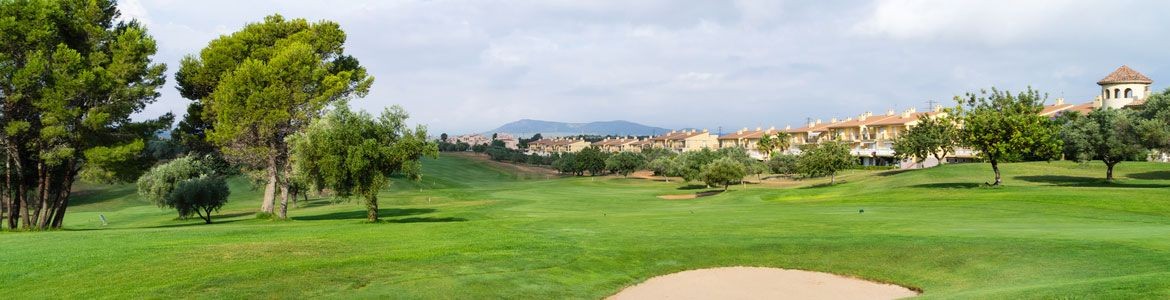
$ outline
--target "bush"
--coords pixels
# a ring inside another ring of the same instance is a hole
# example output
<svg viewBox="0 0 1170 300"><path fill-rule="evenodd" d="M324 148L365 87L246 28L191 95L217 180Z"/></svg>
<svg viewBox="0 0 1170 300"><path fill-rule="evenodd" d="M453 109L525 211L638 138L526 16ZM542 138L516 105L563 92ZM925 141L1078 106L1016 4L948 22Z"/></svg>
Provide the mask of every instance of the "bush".
<svg viewBox="0 0 1170 300"><path fill-rule="evenodd" d="M725 191L730 184L741 180L747 174L744 166L741 162L728 157L718 159L703 167L699 177L705 184L712 186L717 186L722 185Z"/></svg>
<svg viewBox="0 0 1170 300"><path fill-rule="evenodd" d="M768 166L772 173L777 174L783 174L788 175L797 173L797 166L798 156L790 154L775 154L767 162Z"/></svg>

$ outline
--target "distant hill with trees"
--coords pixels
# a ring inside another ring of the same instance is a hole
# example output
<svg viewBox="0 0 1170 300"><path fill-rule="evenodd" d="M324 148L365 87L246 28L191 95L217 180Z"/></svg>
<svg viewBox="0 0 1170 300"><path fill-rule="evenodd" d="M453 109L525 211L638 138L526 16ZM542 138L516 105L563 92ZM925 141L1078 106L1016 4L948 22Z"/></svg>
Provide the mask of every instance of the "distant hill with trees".
<svg viewBox="0 0 1170 300"><path fill-rule="evenodd" d="M498 133L507 133L519 136L529 136L539 133L546 137L555 136L598 135L604 136L608 135L617 136L635 135L640 136L655 135L670 131L670 129L650 126L622 120L582 123L572 123L524 119L508 123L492 130L486 131L485 134Z"/></svg>

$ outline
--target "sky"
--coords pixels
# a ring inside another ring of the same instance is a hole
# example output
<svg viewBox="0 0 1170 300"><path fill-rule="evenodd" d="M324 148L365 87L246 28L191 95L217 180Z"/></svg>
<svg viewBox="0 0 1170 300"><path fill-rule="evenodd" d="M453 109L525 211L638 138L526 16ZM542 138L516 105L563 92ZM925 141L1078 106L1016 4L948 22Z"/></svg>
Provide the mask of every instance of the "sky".
<svg viewBox="0 0 1170 300"><path fill-rule="evenodd" d="M929 107L928 100L951 105L955 96L992 87L1014 90L1030 87L1074 103L1090 102L1098 92L1097 81L1124 64L1152 78L1157 91L1170 87L1170 62L1165 55L1170 47L1170 1L984 0L771 1L559 0L526 1L300 0L200 1L160 0L121 0L119 6L124 18L142 21L160 45L155 61L167 64L172 76L183 56L198 53L210 41L277 12L289 18L337 21L347 33L346 52L358 58L376 79L369 96L351 102L352 106L376 113L390 105L402 105L411 115L411 122L428 125L431 134L482 132L519 119L577 122L625 120L667 128L699 128L729 132L744 127L798 127L808 119L853 118L861 113ZM172 112L181 117L189 101L178 94L170 77L160 99L137 117L144 118Z"/></svg>

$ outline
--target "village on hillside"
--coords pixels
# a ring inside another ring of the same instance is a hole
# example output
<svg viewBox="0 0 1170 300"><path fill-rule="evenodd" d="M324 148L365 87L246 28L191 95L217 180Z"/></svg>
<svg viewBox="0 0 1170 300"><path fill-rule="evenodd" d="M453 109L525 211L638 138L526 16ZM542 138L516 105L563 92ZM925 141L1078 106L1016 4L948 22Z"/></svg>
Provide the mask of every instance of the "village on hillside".
<svg viewBox="0 0 1170 300"><path fill-rule="evenodd" d="M881 114L865 112L852 117L814 120L794 129L791 125L781 128L746 128L720 135L705 129L675 130L660 135L639 137L629 136L611 136L592 141L579 137L556 137L544 138L527 143L526 154L546 155L578 152L589 147L598 147L602 152L614 153L655 148L668 149L678 153L705 149L744 148L752 158L767 159L768 155L756 147L764 137L787 137L790 147L774 153L799 154L803 145L815 144L825 141L843 141L852 145L852 154L858 158L858 164L865 166L893 166L899 168L927 167L940 164L933 156L920 162L909 159L899 159L894 150L894 142L925 116L935 117L947 115L943 105L936 104L928 111L920 111L913 107L900 112L891 109ZM1079 103L1069 103L1062 97L1040 110L1040 115L1053 118L1069 112L1087 113L1097 108L1130 109L1141 107L1150 94L1153 80L1124 64L1097 82L1101 92L1090 101ZM473 134L449 137L446 142L485 146L495 140L501 141L508 149L520 149L517 137L500 132L494 139L480 134ZM977 151L964 147L958 147L943 163L969 162L977 159ZM1155 152L1149 158L1153 161L1170 161L1170 156Z"/></svg>

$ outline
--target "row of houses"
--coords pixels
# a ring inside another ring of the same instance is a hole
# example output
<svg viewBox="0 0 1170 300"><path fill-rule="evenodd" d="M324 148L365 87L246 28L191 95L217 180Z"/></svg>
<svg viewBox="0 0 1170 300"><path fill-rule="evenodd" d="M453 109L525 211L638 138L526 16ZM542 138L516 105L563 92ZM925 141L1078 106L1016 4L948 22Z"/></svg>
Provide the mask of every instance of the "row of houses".
<svg viewBox="0 0 1170 300"><path fill-rule="evenodd" d="M742 129L732 133L716 135L706 130L678 130L657 136L644 138L623 137L606 139L591 143L581 139L557 138L537 140L529 144L529 152L540 154L576 152L593 145L606 152L638 151L650 148L669 149L678 152L735 147L745 148L751 156L762 159L766 157L757 148L758 142L765 136L774 136L782 132L788 134L790 147L787 152L797 154L801 145L818 143L824 141L844 141L852 144L854 153L864 165L895 165L905 167L914 166L913 162L897 160L894 156L893 144L896 139L918 123L923 116L942 116L946 114L941 105L922 112L912 108L899 112L889 110L882 114L867 112L843 119L833 118L824 123L821 118L798 127ZM1150 85L1154 81L1126 66L1122 66L1098 82L1102 92L1091 101L1079 104L1067 104L1062 97L1043 108L1040 115L1052 117L1070 111L1086 112L1103 107L1120 108L1141 106L1150 92ZM961 161L973 159L976 153L968 149L958 149L948 160ZM937 164L937 161L926 161L928 165Z"/></svg>

